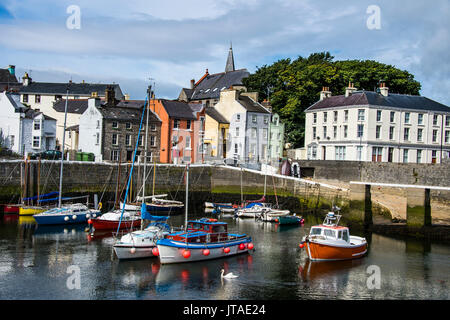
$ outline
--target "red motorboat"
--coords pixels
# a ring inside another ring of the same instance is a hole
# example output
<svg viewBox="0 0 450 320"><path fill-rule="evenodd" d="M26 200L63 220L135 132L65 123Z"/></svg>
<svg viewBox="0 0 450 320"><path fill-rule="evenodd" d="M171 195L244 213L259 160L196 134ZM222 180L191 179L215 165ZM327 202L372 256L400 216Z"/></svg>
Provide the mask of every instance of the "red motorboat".
<svg viewBox="0 0 450 320"><path fill-rule="evenodd" d="M19 214L20 207L23 205L19 204L15 205L5 204L3 210L4 213L7 214Z"/></svg>
<svg viewBox="0 0 450 320"><path fill-rule="evenodd" d="M119 223L121 214L121 210L117 210L110 212L106 213L101 216L96 218L92 218L88 220L88 223L92 225L95 230L115 230L119 227ZM129 212L125 211L120 224L120 229L124 229L134 227L140 227L141 223L141 218L139 214L130 214Z"/></svg>

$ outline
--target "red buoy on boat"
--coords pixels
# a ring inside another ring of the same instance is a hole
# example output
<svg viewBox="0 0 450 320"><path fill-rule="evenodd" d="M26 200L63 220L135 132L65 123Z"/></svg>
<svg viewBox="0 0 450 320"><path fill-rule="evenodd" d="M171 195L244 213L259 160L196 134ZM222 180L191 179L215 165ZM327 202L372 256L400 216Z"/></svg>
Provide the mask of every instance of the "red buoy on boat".
<svg viewBox="0 0 450 320"><path fill-rule="evenodd" d="M239 249L242 250L246 249L245 248L245 244L243 243L242 243L239 245Z"/></svg>
<svg viewBox="0 0 450 320"><path fill-rule="evenodd" d="M190 257L191 255L190 251L188 250L184 250L182 254L185 259L186 257L186 259Z"/></svg>
<svg viewBox="0 0 450 320"><path fill-rule="evenodd" d="M92 220L90 219L88 219L88 224L92 224Z"/></svg>
<svg viewBox="0 0 450 320"><path fill-rule="evenodd" d="M230 252L230 248L229 247L225 247L227 248L224 248L224 253L229 253Z"/></svg>
<svg viewBox="0 0 450 320"><path fill-rule="evenodd" d="M248 249L251 250L255 247L254 246L253 243L249 243L247 246Z"/></svg>
<svg viewBox="0 0 450 320"><path fill-rule="evenodd" d="M299 246L301 248L305 247L304 246L304 243L300 243Z"/></svg>
<svg viewBox="0 0 450 320"><path fill-rule="evenodd" d="M208 256L210 254L210 250L208 249L204 249L202 252L204 256Z"/></svg>
<svg viewBox="0 0 450 320"><path fill-rule="evenodd" d="M159 251L157 247L155 247L152 249L152 253L154 256L158 256L159 255Z"/></svg>

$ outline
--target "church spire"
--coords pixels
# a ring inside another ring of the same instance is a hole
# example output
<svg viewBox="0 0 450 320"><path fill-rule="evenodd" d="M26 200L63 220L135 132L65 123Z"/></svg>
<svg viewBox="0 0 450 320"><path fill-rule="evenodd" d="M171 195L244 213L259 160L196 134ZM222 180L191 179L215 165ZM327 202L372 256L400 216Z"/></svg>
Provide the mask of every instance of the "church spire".
<svg viewBox="0 0 450 320"><path fill-rule="evenodd" d="M235 71L234 59L233 54L232 45L230 41L230 47L226 64L225 71L226 72Z"/></svg>

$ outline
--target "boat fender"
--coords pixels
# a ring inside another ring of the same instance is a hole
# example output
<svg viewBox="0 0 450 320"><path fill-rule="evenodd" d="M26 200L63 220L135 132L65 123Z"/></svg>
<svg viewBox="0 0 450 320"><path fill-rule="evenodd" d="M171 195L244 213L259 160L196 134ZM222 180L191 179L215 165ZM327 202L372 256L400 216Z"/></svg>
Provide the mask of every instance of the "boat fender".
<svg viewBox="0 0 450 320"><path fill-rule="evenodd" d="M134 247L130 249L130 253L133 254L137 251L136 250Z"/></svg>
<svg viewBox="0 0 450 320"><path fill-rule="evenodd" d="M246 249L245 248L245 244L243 243L242 243L239 245L239 249L242 250Z"/></svg>
<svg viewBox="0 0 450 320"><path fill-rule="evenodd" d="M71 217L75 220L77 217L78 216L74 215Z"/></svg>
<svg viewBox="0 0 450 320"><path fill-rule="evenodd" d="M98 210L101 210L102 208L102 202L99 202L98 205Z"/></svg>
<svg viewBox="0 0 450 320"><path fill-rule="evenodd" d="M304 246L304 243L300 243L299 246L301 250Z"/></svg>
<svg viewBox="0 0 450 320"><path fill-rule="evenodd" d="M254 249L254 247L253 243L249 242L251 243L248 243L247 248L250 250Z"/></svg>
<svg viewBox="0 0 450 320"><path fill-rule="evenodd" d="M90 219L88 218L90 218L90 214L86 214L86 218Z"/></svg>
<svg viewBox="0 0 450 320"><path fill-rule="evenodd" d="M204 249L202 252L204 256L208 256L210 254L210 250L208 249Z"/></svg>
<svg viewBox="0 0 450 320"><path fill-rule="evenodd" d="M152 253L154 256L158 256L159 255L159 251L157 247L155 247L152 249Z"/></svg>
<svg viewBox="0 0 450 320"><path fill-rule="evenodd" d="M229 253L230 252L230 248L228 247L226 247L223 249L224 253Z"/></svg>
<svg viewBox="0 0 450 320"><path fill-rule="evenodd" d="M182 253L183 257L187 259L191 256L191 255L190 251L185 249Z"/></svg>
<svg viewBox="0 0 450 320"><path fill-rule="evenodd" d="M212 218L207 221L212 222L216 222L219 220L215 219L212 219Z"/></svg>
<svg viewBox="0 0 450 320"><path fill-rule="evenodd" d="M68 215L67 217L66 215L64 218L65 221L68 221L69 219Z"/></svg>

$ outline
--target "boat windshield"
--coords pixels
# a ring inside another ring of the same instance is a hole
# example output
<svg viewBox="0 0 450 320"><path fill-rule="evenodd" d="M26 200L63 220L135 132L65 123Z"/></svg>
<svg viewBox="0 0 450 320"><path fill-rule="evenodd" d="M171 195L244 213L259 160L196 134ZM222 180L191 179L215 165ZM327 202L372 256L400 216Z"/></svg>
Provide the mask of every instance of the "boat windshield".
<svg viewBox="0 0 450 320"><path fill-rule="evenodd" d="M342 239L346 241L347 243L349 240L348 230L343 230L343 235Z"/></svg>
<svg viewBox="0 0 450 320"><path fill-rule="evenodd" d="M328 237L335 238L336 238L336 234L335 230L328 229L324 229L324 235Z"/></svg>
<svg viewBox="0 0 450 320"><path fill-rule="evenodd" d="M313 235L320 235L322 230L321 228L312 228L310 234Z"/></svg>

